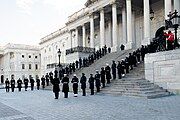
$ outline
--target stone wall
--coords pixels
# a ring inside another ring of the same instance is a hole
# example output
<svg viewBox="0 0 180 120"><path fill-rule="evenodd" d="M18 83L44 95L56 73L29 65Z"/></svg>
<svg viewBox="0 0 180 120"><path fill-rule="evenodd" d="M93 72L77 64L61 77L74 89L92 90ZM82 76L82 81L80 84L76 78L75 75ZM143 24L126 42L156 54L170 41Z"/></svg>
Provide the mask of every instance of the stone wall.
<svg viewBox="0 0 180 120"><path fill-rule="evenodd" d="M148 81L149 80L154 83L159 85L164 88L174 92L176 93L180 93L180 49L175 49L177 50L174 50L162 52L155 53L151 54L147 54L145 57L145 77Z"/></svg>

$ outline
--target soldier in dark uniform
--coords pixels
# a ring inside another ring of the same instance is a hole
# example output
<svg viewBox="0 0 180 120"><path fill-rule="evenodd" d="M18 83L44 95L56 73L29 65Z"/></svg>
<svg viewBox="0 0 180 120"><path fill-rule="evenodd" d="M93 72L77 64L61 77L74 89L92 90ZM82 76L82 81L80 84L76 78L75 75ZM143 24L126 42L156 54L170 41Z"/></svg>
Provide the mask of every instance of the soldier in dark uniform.
<svg viewBox="0 0 180 120"><path fill-rule="evenodd" d="M100 72L101 78L102 88L106 87L105 86L105 71L103 66L101 69L101 74Z"/></svg>
<svg viewBox="0 0 180 120"><path fill-rule="evenodd" d="M17 81L17 86L19 91L21 91L22 85L22 80L19 78Z"/></svg>
<svg viewBox="0 0 180 120"><path fill-rule="evenodd" d="M25 91L27 91L28 85L29 80L26 78L24 78Z"/></svg>
<svg viewBox="0 0 180 120"><path fill-rule="evenodd" d="M84 73L82 73L82 76L80 80L82 92L83 92L82 96L86 96L86 83L87 79Z"/></svg>
<svg viewBox="0 0 180 120"><path fill-rule="evenodd" d="M74 73L76 68L75 67L75 63L73 61L72 65L72 69Z"/></svg>
<svg viewBox="0 0 180 120"><path fill-rule="evenodd" d="M136 60L137 56L136 58L136 52L134 50L133 55L133 63L134 67L137 67L137 58Z"/></svg>
<svg viewBox="0 0 180 120"><path fill-rule="evenodd" d="M109 46L108 51L110 54L111 52L111 48Z"/></svg>
<svg viewBox="0 0 180 120"><path fill-rule="evenodd" d="M98 70L96 70L95 79L94 77L96 86L97 89L97 92L100 92L100 88L101 84L100 79L100 75Z"/></svg>
<svg viewBox="0 0 180 120"><path fill-rule="evenodd" d="M126 74L129 73L129 58L127 56L124 62L125 64Z"/></svg>
<svg viewBox="0 0 180 120"><path fill-rule="evenodd" d="M111 74L111 67L110 69L109 64L106 64L105 70L107 82L107 84L110 84Z"/></svg>
<svg viewBox="0 0 180 120"><path fill-rule="evenodd" d="M121 79L122 77L122 66L119 60L118 63L117 67L118 73L118 78Z"/></svg>
<svg viewBox="0 0 180 120"><path fill-rule="evenodd" d="M86 67L85 63L86 65L85 61L85 58L83 58L83 67Z"/></svg>
<svg viewBox="0 0 180 120"><path fill-rule="evenodd" d="M63 83L62 93L63 91L64 93L64 98L68 98L69 86L69 77L68 79L67 74L65 74L64 77L61 82Z"/></svg>
<svg viewBox="0 0 180 120"><path fill-rule="evenodd" d="M116 64L114 60L111 67L112 71L113 79L116 79Z"/></svg>
<svg viewBox="0 0 180 120"><path fill-rule="evenodd" d="M133 68L133 60L134 58L132 54L130 52L129 54L128 61L130 68L131 71Z"/></svg>
<svg viewBox="0 0 180 120"><path fill-rule="evenodd" d="M82 66L82 60L80 56L79 61L79 68L83 67Z"/></svg>
<svg viewBox="0 0 180 120"><path fill-rule="evenodd" d="M99 56L101 59L102 55L102 52L100 47L99 52Z"/></svg>
<svg viewBox="0 0 180 120"><path fill-rule="evenodd" d="M105 54L107 54L107 46L105 44L104 49Z"/></svg>
<svg viewBox="0 0 180 120"><path fill-rule="evenodd" d="M76 75L77 74L74 74L74 78L73 76L71 83L73 84L73 87L74 97L77 97L78 93L78 86L79 80Z"/></svg>
<svg viewBox="0 0 180 120"><path fill-rule="evenodd" d="M13 77L10 82L11 83L11 87L13 93L14 91L15 85L15 81Z"/></svg>
<svg viewBox="0 0 180 120"><path fill-rule="evenodd" d="M45 77L46 79L45 78L46 81L46 85L49 86L49 76L47 72Z"/></svg>
<svg viewBox="0 0 180 120"><path fill-rule="evenodd" d="M50 81L54 80L53 79L53 73L51 72L50 71L49 76ZM43 77L44 77L44 76L43 75ZM44 84L45 84L45 83L44 82Z"/></svg>
<svg viewBox="0 0 180 120"><path fill-rule="evenodd" d="M32 76L30 79L31 88L32 92L34 88L34 82L35 82Z"/></svg>
<svg viewBox="0 0 180 120"><path fill-rule="evenodd" d="M146 51L143 45L142 44L141 50L141 54L142 60L144 63L144 59L146 52Z"/></svg>
<svg viewBox="0 0 180 120"><path fill-rule="evenodd" d="M53 86L53 91L55 95L55 99L58 99L59 97L60 87L59 86L60 82L58 77L57 76L57 71L55 74L55 77L51 82Z"/></svg>
<svg viewBox="0 0 180 120"><path fill-rule="evenodd" d="M136 52L137 58L137 62L140 63L140 50L138 48Z"/></svg>
<svg viewBox="0 0 180 120"><path fill-rule="evenodd" d="M91 91L91 95L94 95L94 79L93 74L90 74L90 77L88 83L89 81L89 88Z"/></svg>
<svg viewBox="0 0 180 120"><path fill-rule="evenodd" d="M5 83L6 92L9 92L10 82L7 77Z"/></svg>
<svg viewBox="0 0 180 120"><path fill-rule="evenodd" d="M39 77L36 78L37 90L39 90L40 86L40 81Z"/></svg>
<svg viewBox="0 0 180 120"><path fill-rule="evenodd" d="M125 75L126 64L124 60L122 58L121 62L122 68L121 74L122 72L122 77L126 76Z"/></svg>
<svg viewBox="0 0 180 120"><path fill-rule="evenodd" d="M43 90L45 87L45 79L44 74L41 78L41 83Z"/></svg>
<svg viewBox="0 0 180 120"><path fill-rule="evenodd" d="M72 64L70 62L69 67L69 73L72 74Z"/></svg>
<svg viewBox="0 0 180 120"><path fill-rule="evenodd" d="M125 47L122 43L120 47L122 51L123 50L124 50Z"/></svg>
<svg viewBox="0 0 180 120"><path fill-rule="evenodd" d="M78 69L78 64L79 64L78 60L76 60L76 69Z"/></svg>

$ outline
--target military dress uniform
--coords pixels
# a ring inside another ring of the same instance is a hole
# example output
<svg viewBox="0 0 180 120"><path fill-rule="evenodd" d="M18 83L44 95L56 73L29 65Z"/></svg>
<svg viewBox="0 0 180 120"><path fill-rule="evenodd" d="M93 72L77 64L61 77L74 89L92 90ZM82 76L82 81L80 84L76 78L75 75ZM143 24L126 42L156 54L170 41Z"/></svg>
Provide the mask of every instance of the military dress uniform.
<svg viewBox="0 0 180 120"><path fill-rule="evenodd" d="M5 82L6 93L7 92L9 92L10 82L8 79L8 77Z"/></svg>
<svg viewBox="0 0 180 120"><path fill-rule="evenodd" d="M98 71L96 71L95 80L95 81L97 92L100 92L100 88L101 84L100 79L100 75Z"/></svg>
<svg viewBox="0 0 180 120"><path fill-rule="evenodd" d="M15 86L15 80L13 79L10 81L11 85L12 92L14 92Z"/></svg>
<svg viewBox="0 0 180 120"><path fill-rule="evenodd" d="M64 98L68 98L69 86L69 77L68 79L67 75L63 75L65 76L62 80L61 82L63 83L62 92L64 92Z"/></svg>
<svg viewBox="0 0 180 120"><path fill-rule="evenodd" d="M74 77L72 79L71 83L73 83L73 87L74 97L77 97L78 91L78 86L79 80L76 76L75 74Z"/></svg>
<svg viewBox="0 0 180 120"><path fill-rule="evenodd" d="M90 77L88 83L89 81L89 88L91 91L91 95L94 95L94 79L93 74L90 74Z"/></svg>
<svg viewBox="0 0 180 120"><path fill-rule="evenodd" d="M29 82L27 78L24 79L25 91L27 91L28 86L28 82Z"/></svg>
<svg viewBox="0 0 180 120"><path fill-rule="evenodd" d="M82 92L83 92L82 96L86 96L86 83L87 79L84 73L82 73L82 76L80 80Z"/></svg>
<svg viewBox="0 0 180 120"><path fill-rule="evenodd" d="M21 91L22 85L22 80L19 78L17 81L17 86L19 91Z"/></svg>

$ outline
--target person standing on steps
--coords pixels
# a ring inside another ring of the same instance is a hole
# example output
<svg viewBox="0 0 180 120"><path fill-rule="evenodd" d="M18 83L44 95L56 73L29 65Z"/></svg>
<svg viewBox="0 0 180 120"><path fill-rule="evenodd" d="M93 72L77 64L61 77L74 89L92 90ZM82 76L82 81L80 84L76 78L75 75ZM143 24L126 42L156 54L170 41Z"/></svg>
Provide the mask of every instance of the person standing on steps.
<svg viewBox="0 0 180 120"><path fill-rule="evenodd" d="M121 79L122 77L122 66L119 60L118 63L117 68L118 74L118 78Z"/></svg>
<svg viewBox="0 0 180 120"><path fill-rule="evenodd" d="M19 78L17 81L17 86L20 93L22 86L22 80Z"/></svg>
<svg viewBox="0 0 180 120"><path fill-rule="evenodd" d="M90 77L88 83L89 81L89 88L91 91L91 95L94 95L94 79L93 74L90 74Z"/></svg>
<svg viewBox="0 0 180 120"><path fill-rule="evenodd" d="M100 92L100 88L101 84L100 79L100 75L98 70L96 70L95 79L94 77L96 86L97 89L97 92Z"/></svg>
<svg viewBox="0 0 180 120"><path fill-rule="evenodd" d="M110 69L109 64L106 64L105 70L107 82L107 84L110 84L111 74L111 67Z"/></svg>
<svg viewBox="0 0 180 120"><path fill-rule="evenodd" d="M26 78L24 78L25 91L27 91L28 85L29 80Z"/></svg>
<svg viewBox="0 0 180 120"><path fill-rule="evenodd" d="M126 76L125 75L126 64L123 58L121 61L122 69L121 74L122 72L122 77Z"/></svg>
<svg viewBox="0 0 180 120"><path fill-rule="evenodd" d="M62 93L63 91L64 93L64 98L68 98L69 86L69 77L68 79L67 74L65 74L64 77L61 82L63 83Z"/></svg>
<svg viewBox="0 0 180 120"><path fill-rule="evenodd" d="M47 72L45 77L46 79L45 78L46 81L46 85L49 86L49 76Z"/></svg>
<svg viewBox="0 0 180 120"><path fill-rule="evenodd" d="M11 83L11 87L13 93L14 92L15 86L15 81L13 77L10 82Z"/></svg>
<svg viewBox="0 0 180 120"><path fill-rule="evenodd" d="M39 90L40 86L40 80L38 76L37 76L36 80L37 90Z"/></svg>
<svg viewBox="0 0 180 120"><path fill-rule="evenodd" d="M144 62L144 58L146 53L146 50L144 46L142 44L141 51L142 62Z"/></svg>
<svg viewBox="0 0 180 120"><path fill-rule="evenodd" d="M55 95L55 99L58 99L59 97L60 87L59 86L60 82L58 76L57 78L57 73L55 73L55 77L54 78L51 82L53 86L53 91Z"/></svg>
<svg viewBox="0 0 180 120"><path fill-rule="evenodd" d="M101 73L100 74L101 78L102 88L106 87L105 86L105 71L103 66L101 69Z"/></svg>
<svg viewBox="0 0 180 120"><path fill-rule="evenodd" d="M80 80L82 92L83 92L82 96L86 96L86 83L87 79L84 73L82 73L82 76Z"/></svg>
<svg viewBox="0 0 180 120"><path fill-rule="evenodd" d="M9 78L6 78L5 83L6 92L9 92L10 82L8 79Z"/></svg>
<svg viewBox="0 0 180 120"><path fill-rule="evenodd" d="M129 64L130 66L129 62L129 58L127 56L124 62L126 71L126 74L129 73Z"/></svg>
<svg viewBox="0 0 180 120"><path fill-rule="evenodd" d="M121 49L122 52L125 48L125 47L122 43L120 47Z"/></svg>
<svg viewBox="0 0 180 120"><path fill-rule="evenodd" d="M116 77L116 64L114 60L112 62L112 66L111 66L113 78L115 81Z"/></svg>

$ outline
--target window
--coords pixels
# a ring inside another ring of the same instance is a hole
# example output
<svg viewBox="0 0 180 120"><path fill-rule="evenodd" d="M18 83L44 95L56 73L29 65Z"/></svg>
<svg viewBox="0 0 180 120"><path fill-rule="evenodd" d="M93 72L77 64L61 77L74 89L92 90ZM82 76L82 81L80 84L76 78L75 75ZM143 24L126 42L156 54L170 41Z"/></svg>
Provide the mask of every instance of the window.
<svg viewBox="0 0 180 120"><path fill-rule="evenodd" d="M35 68L37 71L38 68L38 64L35 64Z"/></svg>
<svg viewBox="0 0 180 120"><path fill-rule="evenodd" d="M31 69L31 64L29 64L29 69Z"/></svg>
<svg viewBox="0 0 180 120"><path fill-rule="evenodd" d="M25 64L22 64L22 69L25 69Z"/></svg>
<svg viewBox="0 0 180 120"><path fill-rule="evenodd" d="M37 59L37 56L34 57Z"/></svg>
<svg viewBox="0 0 180 120"><path fill-rule="evenodd" d="M22 55L22 58L24 58L24 55Z"/></svg>
<svg viewBox="0 0 180 120"><path fill-rule="evenodd" d="M31 58L31 55L29 55L29 58Z"/></svg>

